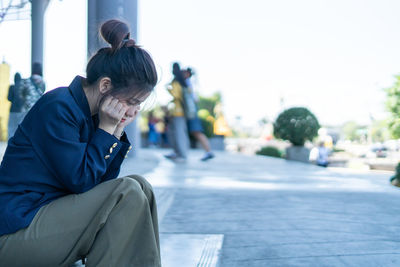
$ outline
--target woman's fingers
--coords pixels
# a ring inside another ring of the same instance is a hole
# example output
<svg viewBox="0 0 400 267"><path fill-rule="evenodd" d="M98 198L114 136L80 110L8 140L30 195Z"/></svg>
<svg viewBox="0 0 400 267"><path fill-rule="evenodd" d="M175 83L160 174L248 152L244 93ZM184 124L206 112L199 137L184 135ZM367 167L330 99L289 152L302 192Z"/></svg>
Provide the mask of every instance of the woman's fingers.
<svg viewBox="0 0 400 267"><path fill-rule="evenodd" d="M112 100L112 96L108 95L110 96L106 96L104 100L101 104L101 109L104 110L109 106Z"/></svg>
<svg viewBox="0 0 400 267"><path fill-rule="evenodd" d="M122 118L126 112L127 110L127 108L123 106L122 106L121 110L119 112L120 118Z"/></svg>
<svg viewBox="0 0 400 267"><path fill-rule="evenodd" d="M110 113L119 114L122 109L123 109L123 105L122 104L118 99L111 96L107 96L104 102L103 101L102 107L104 108L103 110L107 111Z"/></svg>
<svg viewBox="0 0 400 267"><path fill-rule="evenodd" d="M99 116L100 122L104 129L110 129L115 128L116 125L120 122L126 111L126 109L124 106L118 99L111 96L106 96L105 100L102 102L101 107L99 112Z"/></svg>
<svg viewBox="0 0 400 267"><path fill-rule="evenodd" d="M119 101L118 103L115 107L116 111L120 112L123 108L123 106Z"/></svg>
<svg viewBox="0 0 400 267"><path fill-rule="evenodd" d="M112 97L112 99L109 105L110 108L114 109L118 106L119 102L117 98Z"/></svg>

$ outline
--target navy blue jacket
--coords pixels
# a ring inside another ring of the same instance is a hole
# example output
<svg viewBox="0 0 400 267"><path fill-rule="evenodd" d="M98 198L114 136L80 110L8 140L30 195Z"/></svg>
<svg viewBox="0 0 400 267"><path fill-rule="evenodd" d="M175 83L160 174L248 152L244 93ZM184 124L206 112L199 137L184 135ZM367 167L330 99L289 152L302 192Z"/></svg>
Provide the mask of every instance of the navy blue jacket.
<svg viewBox="0 0 400 267"><path fill-rule="evenodd" d="M114 136L98 128L98 116L91 116L88 102L81 84L83 79L77 75L69 87L63 87L55 89L43 95L28 113L18 128L13 138L10 139L0 167L0 235L13 233L29 225L37 212L41 207L56 199L69 194L77 194L85 192L105 181L116 178L119 174L120 166L130 148L130 144L125 135L119 140Z"/></svg>

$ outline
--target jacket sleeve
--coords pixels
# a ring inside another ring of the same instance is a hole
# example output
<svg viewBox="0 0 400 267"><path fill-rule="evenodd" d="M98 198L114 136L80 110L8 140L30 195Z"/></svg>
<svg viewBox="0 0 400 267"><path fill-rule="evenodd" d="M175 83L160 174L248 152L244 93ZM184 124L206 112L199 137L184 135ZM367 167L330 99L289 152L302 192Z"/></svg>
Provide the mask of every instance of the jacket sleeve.
<svg viewBox="0 0 400 267"><path fill-rule="evenodd" d="M121 144L121 148L116 155L113 161L112 161L105 174L103 175L102 180L105 181L118 177L120 171L120 167L123 161L128 154L132 147L127 137L126 133L124 133L122 137L120 139Z"/></svg>
<svg viewBox="0 0 400 267"><path fill-rule="evenodd" d="M74 111L70 104L66 102L55 101L38 107L32 118L36 125L32 126L29 133L33 147L37 155L55 177L70 191L74 193L84 193L103 181L103 177L111 165L114 170L118 169L122 161L114 160L123 144L114 136L100 129L95 130L89 141L85 141L81 140L80 131L84 122ZM107 176L108 179L114 178L113 173L109 173Z"/></svg>

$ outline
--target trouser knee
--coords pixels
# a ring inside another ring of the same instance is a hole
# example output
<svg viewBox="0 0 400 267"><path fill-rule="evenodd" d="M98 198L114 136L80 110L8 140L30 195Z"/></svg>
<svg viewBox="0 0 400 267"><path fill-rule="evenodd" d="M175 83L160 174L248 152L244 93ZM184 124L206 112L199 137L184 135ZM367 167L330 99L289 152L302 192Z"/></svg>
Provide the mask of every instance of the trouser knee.
<svg viewBox="0 0 400 267"><path fill-rule="evenodd" d="M151 185L144 177L137 175L130 175L126 177L128 177L131 179L136 180L134 181L138 182L141 187L142 190L146 196L150 203L154 198L154 194L153 189Z"/></svg>
<svg viewBox="0 0 400 267"><path fill-rule="evenodd" d="M134 210L136 211L141 210L149 205L149 201L147 196L143 190L139 182L132 178L126 177L116 179L119 184L114 193L118 197L118 201L121 205L121 208L126 209L128 213L128 211Z"/></svg>

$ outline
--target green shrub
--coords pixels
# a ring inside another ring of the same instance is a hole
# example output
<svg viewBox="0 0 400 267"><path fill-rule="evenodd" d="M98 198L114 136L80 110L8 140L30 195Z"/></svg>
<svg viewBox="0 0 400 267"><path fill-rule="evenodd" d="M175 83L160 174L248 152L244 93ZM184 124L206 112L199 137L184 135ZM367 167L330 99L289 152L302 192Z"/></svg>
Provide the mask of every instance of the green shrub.
<svg viewBox="0 0 400 267"><path fill-rule="evenodd" d="M262 155L266 156L282 158L282 153L278 148L271 146L265 146L267 147L263 147L255 153L258 155Z"/></svg>
<svg viewBox="0 0 400 267"><path fill-rule="evenodd" d="M398 163L396 167L395 174L395 175L390 178L390 182L395 185L398 186L398 185L400 181L400 163ZM395 181L396 180L398 181Z"/></svg>
<svg viewBox="0 0 400 267"><path fill-rule="evenodd" d="M339 148L333 147L332 150L332 152L345 152L346 150Z"/></svg>
<svg viewBox="0 0 400 267"><path fill-rule="evenodd" d="M198 112L198 116L201 121L204 132L205 135L209 138L213 136L214 136L214 123L215 119L211 116L208 110L204 109L200 109Z"/></svg>
<svg viewBox="0 0 400 267"><path fill-rule="evenodd" d="M298 146L303 146L307 140L313 141L311 140L318 135L318 131L320 127L319 123L316 117L308 109L301 107L294 107L296 108L291 108L284 111L279 115L274 124L274 136L277 138L290 141L293 145Z"/></svg>
<svg viewBox="0 0 400 267"><path fill-rule="evenodd" d="M221 93L220 92L216 92L211 96L207 97L203 96L199 96L199 100L197 104L199 110L203 109L208 110L209 114L214 117L215 117L216 114L214 112L215 106L222 101Z"/></svg>

